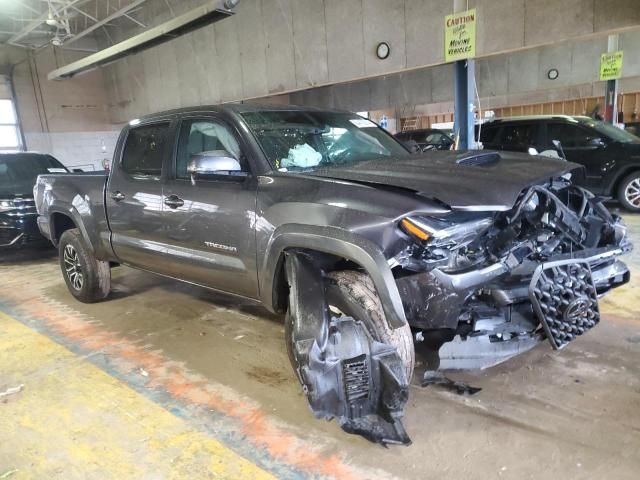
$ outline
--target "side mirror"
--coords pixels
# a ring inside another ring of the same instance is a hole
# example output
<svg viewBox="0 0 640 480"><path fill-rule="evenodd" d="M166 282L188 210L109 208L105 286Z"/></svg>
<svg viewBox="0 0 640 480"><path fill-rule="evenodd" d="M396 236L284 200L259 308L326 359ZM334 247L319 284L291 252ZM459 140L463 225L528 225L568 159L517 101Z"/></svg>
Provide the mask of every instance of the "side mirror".
<svg viewBox="0 0 640 480"><path fill-rule="evenodd" d="M71 171L74 173L83 173L84 171L84 170L79 168L75 168Z"/></svg>
<svg viewBox="0 0 640 480"><path fill-rule="evenodd" d="M195 181L196 177L214 177L218 179L226 179L238 181L242 180L247 176L247 172L242 171L239 161L233 157L230 153L225 150L215 150L193 154L187 167L187 171L191 176L193 184Z"/></svg>

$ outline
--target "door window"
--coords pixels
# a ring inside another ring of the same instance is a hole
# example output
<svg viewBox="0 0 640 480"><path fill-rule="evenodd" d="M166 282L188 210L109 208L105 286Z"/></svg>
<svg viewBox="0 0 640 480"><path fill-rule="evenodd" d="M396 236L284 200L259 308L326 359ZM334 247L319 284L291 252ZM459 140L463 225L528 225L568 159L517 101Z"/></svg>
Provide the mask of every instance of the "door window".
<svg viewBox="0 0 640 480"><path fill-rule="evenodd" d="M125 172L131 175L142 176L153 176L158 177L161 175L164 151L166 143L169 126L168 122L161 124L147 125L131 129L127 137L122 160L122 167Z"/></svg>
<svg viewBox="0 0 640 480"><path fill-rule="evenodd" d="M240 162L243 171L247 171L247 167L243 162L243 158L239 144L235 136L229 127L225 124L221 122L213 120L189 120L182 123L176 161L176 178L181 179L189 179L190 175L187 172L187 168L192 156L206 152L225 152Z"/></svg>
<svg viewBox="0 0 640 480"><path fill-rule="evenodd" d="M593 133L586 129L581 128L577 126L566 124L548 124L548 135L549 141L558 140L561 142L563 148L574 148L587 147L593 139L598 138L598 134L594 131Z"/></svg>
<svg viewBox="0 0 640 480"><path fill-rule="evenodd" d="M514 125L506 125L503 130L501 143L505 149L509 150L513 149L518 150L525 150L529 147L534 147L538 144L537 137L537 124L516 124Z"/></svg>
<svg viewBox="0 0 640 480"><path fill-rule="evenodd" d="M476 126L476 137L480 132L480 140L485 146L492 145L497 143L497 136L500 126L498 125L482 125L480 126Z"/></svg>

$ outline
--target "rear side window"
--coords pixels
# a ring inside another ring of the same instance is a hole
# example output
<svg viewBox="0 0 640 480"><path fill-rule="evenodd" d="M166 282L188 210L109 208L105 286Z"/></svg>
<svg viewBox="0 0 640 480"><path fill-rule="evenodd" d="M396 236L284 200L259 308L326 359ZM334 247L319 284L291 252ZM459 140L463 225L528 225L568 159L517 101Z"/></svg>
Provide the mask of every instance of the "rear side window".
<svg viewBox="0 0 640 480"><path fill-rule="evenodd" d="M160 176L162 171L162 165L169 127L169 123L163 123L161 124L147 125L131 129L128 134L124 149L122 161L122 167L125 172L131 175L154 176Z"/></svg>
<svg viewBox="0 0 640 480"><path fill-rule="evenodd" d="M515 124L504 126L501 143L505 149L510 149L525 150L529 147L536 146L538 142L537 134L538 130L538 124Z"/></svg>
<svg viewBox="0 0 640 480"><path fill-rule="evenodd" d="M491 144L496 142L496 138L500 127L499 125L489 126L491 125L482 125L481 128L476 128L476 134L478 133L477 130L480 130L480 134L481 136L480 141L484 144Z"/></svg>

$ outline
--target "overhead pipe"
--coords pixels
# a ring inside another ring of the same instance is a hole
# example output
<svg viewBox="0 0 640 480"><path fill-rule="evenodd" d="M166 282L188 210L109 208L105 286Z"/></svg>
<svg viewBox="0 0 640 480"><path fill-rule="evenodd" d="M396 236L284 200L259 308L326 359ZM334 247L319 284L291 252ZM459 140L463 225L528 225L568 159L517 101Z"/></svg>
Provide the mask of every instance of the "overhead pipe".
<svg viewBox="0 0 640 480"><path fill-rule="evenodd" d="M240 0L216 0L192 10L173 19L96 53L52 71L48 75L48 80L60 80L72 77L76 75L90 71L98 67L169 41L187 33L227 18L235 13L231 10L238 4Z"/></svg>

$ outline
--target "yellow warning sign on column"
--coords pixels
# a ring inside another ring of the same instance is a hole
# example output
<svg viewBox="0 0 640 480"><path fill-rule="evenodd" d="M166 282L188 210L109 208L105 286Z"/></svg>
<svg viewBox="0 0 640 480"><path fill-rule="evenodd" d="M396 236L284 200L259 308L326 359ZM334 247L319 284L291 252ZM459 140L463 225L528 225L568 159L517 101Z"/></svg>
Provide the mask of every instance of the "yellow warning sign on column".
<svg viewBox="0 0 640 480"><path fill-rule="evenodd" d="M623 51L617 51L615 52L602 54L600 66L600 80L603 81L619 79L621 76L623 64Z"/></svg>
<svg viewBox="0 0 640 480"><path fill-rule="evenodd" d="M445 62L451 62L475 57L476 53L476 8L466 11L452 14L445 17Z"/></svg>

